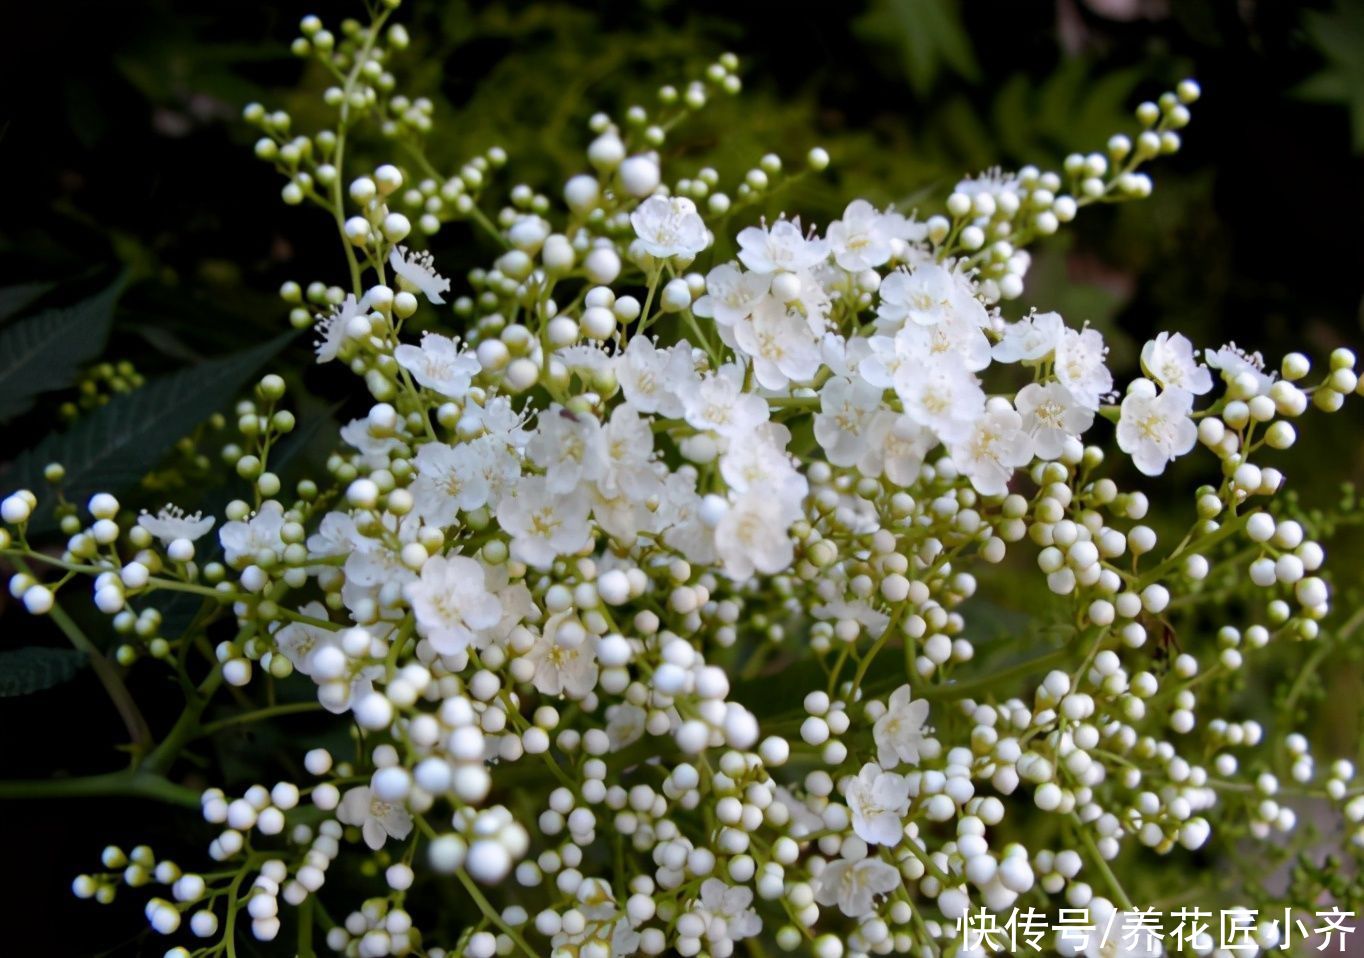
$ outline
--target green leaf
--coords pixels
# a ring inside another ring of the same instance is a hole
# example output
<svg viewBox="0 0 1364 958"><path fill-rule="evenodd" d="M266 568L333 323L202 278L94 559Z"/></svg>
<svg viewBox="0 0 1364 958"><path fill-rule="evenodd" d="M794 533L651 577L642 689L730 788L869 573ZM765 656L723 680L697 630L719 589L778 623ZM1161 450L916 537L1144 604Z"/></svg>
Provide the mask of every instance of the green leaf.
<svg viewBox="0 0 1364 958"><path fill-rule="evenodd" d="M967 80L975 81L979 76L979 69L956 0L879 0L855 25L856 32L869 42L897 48L904 71L914 92L921 97L929 92L938 76L946 67Z"/></svg>
<svg viewBox="0 0 1364 958"><path fill-rule="evenodd" d="M47 310L9 326L0 333L0 422L28 411L39 394L70 386L80 365L99 354L103 349L113 317L115 302L124 287L121 278L95 296L71 306Z"/></svg>
<svg viewBox="0 0 1364 958"><path fill-rule="evenodd" d="M128 394L118 396L63 433L50 435L19 459L4 483L9 488L32 488L39 494L40 506L29 525L38 532L48 528L52 518L52 497L44 494L43 470L48 463L60 462L67 470L62 486L69 501L82 502L95 491L117 492L135 486L176 441L232 399L248 379L296 335L290 332L261 345L161 377Z"/></svg>
<svg viewBox="0 0 1364 958"><path fill-rule="evenodd" d="M20 313L30 305L48 292L55 286L51 283L37 282L0 288L0 321L6 320Z"/></svg>
<svg viewBox="0 0 1364 958"><path fill-rule="evenodd" d="M1303 16L1303 28L1309 41L1318 51L1325 62L1320 72L1306 80L1294 91L1297 96L1308 101L1335 103L1345 107L1350 117L1354 150L1364 153L1364 10L1355 4L1337 4L1333 11L1306 11Z"/></svg>
<svg viewBox="0 0 1364 958"><path fill-rule="evenodd" d="M9 650L0 651L0 697L16 697L47 689L70 680L85 663L85 655L73 649L32 646Z"/></svg>

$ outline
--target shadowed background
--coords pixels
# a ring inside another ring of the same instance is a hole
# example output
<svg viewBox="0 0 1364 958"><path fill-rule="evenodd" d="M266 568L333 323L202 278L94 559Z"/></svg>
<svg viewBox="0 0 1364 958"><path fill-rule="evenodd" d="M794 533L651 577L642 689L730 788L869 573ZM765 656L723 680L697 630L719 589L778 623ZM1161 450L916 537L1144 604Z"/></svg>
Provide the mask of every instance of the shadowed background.
<svg viewBox="0 0 1364 958"><path fill-rule="evenodd" d="M1036 252L1025 301L1101 327L1119 373L1131 373L1140 342L1159 329L1180 329L1202 347L1233 340L1271 355L1363 342L1364 244L1364 4L1119 0L960 4L943 0L874 0L840 5L712 2L474 3L413 0L400 13L414 40L396 68L404 85L437 101L431 154L457 163L496 143L512 156L492 196L523 180L545 188L582 168L590 112L650 103L659 84L691 77L723 49L739 53L747 89L677 130L664 155L689 172L703 152L728 183L773 149L795 168L813 144L834 156L827 176L806 178L768 204L823 225L854 195L907 208L944 196L961 175L997 164L1058 166L1067 151L1099 149L1111 132L1132 130L1131 107L1191 74L1204 88L1179 156L1156 162L1151 200L1087 212ZM288 326L275 290L284 279L337 281L343 274L332 224L316 209L284 207L279 176L251 156L252 133L237 117L250 99L317 117L325 78L287 52L301 14L316 12L329 21L361 12L347 3L186 2L86 3L56 0L13 9L0 130L0 181L8 186L0 223L0 306L10 322L101 288L121 272L126 281L102 356L132 367L97 370L92 360L5 424L0 463L9 463L53 429L141 380L266 341ZM71 900L64 889L78 869L94 867L103 842L148 839L197 857L207 833L188 813L101 799L85 805L7 803L3 825L10 861L27 863L29 887L0 905L34 933L56 920L63 942L47 954L81 954L139 934L145 922L130 901L113 910ZM0 700L0 775L25 778L113 769L124 730L87 669L49 690ZM1286 470L1307 495L1331 497L1340 479L1361 474L1358 411L1312 424ZM1358 662L1312 693L1345 704L1317 728L1324 755L1358 751ZM318 398L297 411L320 424L352 383L344 371L311 369L303 336L278 360ZM455 223L431 241L439 264L453 279L490 258L487 240ZM156 726L173 718L178 692L150 669L134 669L128 680ZM2 642L62 643L52 626L6 608L0 593ZM204 756L232 776L279 743L242 736L241 753ZM193 442L176 452L149 446L147 469L166 462L193 476ZM128 491L125 502L155 506L178 489L169 472L165 488ZM1337 560L1338 589L1358 587L1358 565ZM82 589L69 610L101 636ZM39 283L15 299L10 286Z"/></svg>

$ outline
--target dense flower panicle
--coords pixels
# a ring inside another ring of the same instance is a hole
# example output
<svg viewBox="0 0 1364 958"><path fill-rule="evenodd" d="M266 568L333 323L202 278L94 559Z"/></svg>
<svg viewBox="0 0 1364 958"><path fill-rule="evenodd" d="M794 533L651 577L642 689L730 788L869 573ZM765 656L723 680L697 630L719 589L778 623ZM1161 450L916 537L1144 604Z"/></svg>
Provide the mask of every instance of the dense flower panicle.
<svg viewBox="0 0 1364 958"><path fill-rule="evenodd" d="M288 115L247 109L292 203L316 198L340 224L353 288L286 284L292 322L315 328L318 361L340 360L362 382L369 409L341 428L325 473L288 491L269 463L273 443L293 426L273 376L238 411L244 439L227 457L252 489L216 525L222 560L194 552L216 521L168 509L124 523L111 495L65 511L62 558L29 550L21 534L38 500L25 490L3 500L6 551L94 578L96 606L151 657L211 671L202 689L287 681L345 720L346 748L306 750L307 782L203 792L202 815L219 830L202 877L142 853L76 885L96 898L155 880L172 889L147 907L154 929L213 938L242 913L261 942L280 934L279 902L352 909L326 931L326 946L345 955L735 956L750 938L821 958L954 953L962 917L1020 906L1091 908L1101 920L1135 915L1109 861L1164 861L1295 830L1294 810L1275 799L1280 774L1364 821L1352 765L1315 766L1307 742L1221 709L1209 691L1274 649L1320 639L1333 598L1317 527L1272 501L1286 480L1263 454L1291 447L1308 404L1331 413L1359 386L1352 353L1337 351L1320 385L1297 353L1276 373L1233 345L1200 351L1185 335L1163 331L1140 351L1143 376L1119 385L1103 335L1079 317L1019 309L1032 241L1057 230L1090 203L1146 196L1145 161L1176 149L1198 88L1190 83L1137 111L1142 133L1066 159L1063 172L998 170L963 180L938 208L906 215L855 198L822 230L792 215L764 222L751 207L783 185L782 159L767 155L729 195L712 168L674 181L659 158L675 121L740 85L730 56L621 124L594 116L584 168L564 185L561 205L521 184L492 216L483 211L507 157L499 149L461 162L426 156L431 104L398 92L388 64L409 40L386 6L336 37L308 17L299 48L347 81L326 94L356 137L370 119L422 172L387 163L363 173L332 131L290 134ZM1186 456L1215 482L1196 491L1197 524L1167 548L1150 526L1144 482ZM457 283L444 277L420 239L467 220L497 238L498 256ZM989 624L990 567L1007 560L1049 611L1025 628ZM236 629L161 639L158 590L198 596ZM18 573L10 590L38 615L64 584ZM1125 945L1048 943L1083 954L1151 954L1152 938L1139 933ZM1170 637L1193 609L1227 623L1214 636ZM271 688L264 719L298 710ZM344 183L334 203L311 186Z"/></svg>

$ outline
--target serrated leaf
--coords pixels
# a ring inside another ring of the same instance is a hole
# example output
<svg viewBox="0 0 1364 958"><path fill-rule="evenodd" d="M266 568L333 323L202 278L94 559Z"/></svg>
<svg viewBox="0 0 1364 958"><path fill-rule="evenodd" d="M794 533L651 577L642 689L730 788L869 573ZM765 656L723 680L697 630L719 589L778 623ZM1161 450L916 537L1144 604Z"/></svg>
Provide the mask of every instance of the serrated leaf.
<svg viewBox="0 0 1364 958"><path fill-rule="evenodd" d="M85 655L74 649L33 646L0 651L0 697L16 697L47 689L70 680L85 663Z"/></svg>
<svg viewBox="0 0 1364 958"><path fill-rule="evenodd" d="M43 470L48 463L61 462L66 472L62 487L69 501L82 502L95 491L115 492L135 486L176 441L232 399L251 376L295 336L291 332L264 344L155 379L135 391L117 397L79 421L65 433L50 435L22 456L1 485L6 488L31 488L40 493L40 507L29 523L37 531L45 530L52 519L52 497L41 495L44 488Z"/></svg>
<svg viewBox="0 0 1364 958"><path fill-rule="evenodd" d="M42 282L21 284L0 288L0 322L18 314L53 288L55 284Z"/></svg>
<svg viewBox="0 0 1364 958"><path fill-rule="evenodd" d="M114 304L124 285L120 278L95 296L69 306L47 310L13 324L0 332L0 422L29 410L39 394L70 386L80 365L100 353L107 338L114 311Z"/></svg>

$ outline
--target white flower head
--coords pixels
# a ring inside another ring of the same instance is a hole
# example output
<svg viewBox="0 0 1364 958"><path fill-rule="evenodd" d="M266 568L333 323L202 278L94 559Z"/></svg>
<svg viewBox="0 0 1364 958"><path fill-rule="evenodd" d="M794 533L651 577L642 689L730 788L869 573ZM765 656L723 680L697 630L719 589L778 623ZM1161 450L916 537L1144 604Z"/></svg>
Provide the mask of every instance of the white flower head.
<svg viewBox="0 0 1364 958"><path fill-rule="evenodd" d="M894 846L903 838L904 818L909 810L910 782L905 776L885 771L876 763L866 763L856 777L850 777L845 786L845 797L852 814L853 829L857 836L870 844Z"/></svg>
<svg viewBox="0 0 1364 958"><path fill-rule="evenodd" d="M481 371L481 364L470 350L461 350L458 341L438 334L428 332L423 334L420 347L404 343L394 349L394 358L403 369L407 370L419 384L449 398L462 399L467 394L473 377Z"/></svg>
<svg viewBox="0 0 1364 958"><path fill-rule="evenodd" d="M1148 476L1159 476L1168 463L1192 450L1197 440L1197 426L1191 417L1193 400L1192 393L1177 388L1167 389L1156 395L1149 381L1144 389L1138 385L1122 401L1116 435L1120 449L1129 454L1139 471Z"/></svg>
<svg viewBox="0 0 1364 958"><path fill-rule="evenodd" d="M792 382L808 382L820 368L822 355L819 342L811 331L805 318L767 296L758 306L750 317L734 326L734 340L739 351L752 358L754 375L759 384L766 389L783 390Z"/></svg>
<svg viewBox="0 0 1364 958"><path fill-rule="evenodd" d="M761 487L745 492L725 513L716 526L715 533L716 544L726 575L736 580L744 580L755 574L774 574L788 568L794 557L794 546L786 531L799 514L788 504Z"/></svg>
<svg viewBox="0 0 1364 958"><path fill-rule="evenodd" d="M487 588L484 568L477 560L463 556L444 557L434 556L422 565L420 578L407 584L404 593L412 608L419 631L437 652L444 655L453 655L480 644L479 632L498 625L503 615L502 603Z"/></svg>
<svg viewBox="0 0 1364 958"><path fill-rule="evenodd" d="M617 377L626 401L642 414L655 414L672 419L681 418L684 411L683 394L699 382L692 359L690 347L683 342L661 350L645 336L634 336L630 340L617 367Z"/></svg>
<svg viewBox="0 0 1364 958"><path fill-rule="evenodd" d="M889 699L887 709L875 722L873 728L873 737L878 749L878 760L884 768L891 769L902 763L917 764L928 732L925 727L929 711L929 703L923 700L913 701L909 685L904 685L894 691Z"/></svg>
<svg viewBox="0 0 1364 958"><path fill-rule="evenodd" d="M874 444L879 442L889 422L884 416L883 390L859 378L837 376L830 379L820 391L821 411L814 416L813 427L815 437L832 465L851 466L862 460Z"/></svg>
<svg viewBox="0 0 1364 958"><path fill-rule="evenodd" d="M828 864L820 873L815 881L817 902L824 905L837 905L842 913L851 918L863 917L871 912L879 896L888 894L901 886L903 878L897 869L878 858L871 857L855 861L842 858Z"/></svg>
<svg viewBox="0 0 1364 958"><path fill-rule="evenodd" d="M584 637L584 629L566 611L551 617L546 623L543 631L527 656L535 667L532 683L544 695L562 696L579 699L591 693L596 686L599 671L592 642ZM573 628L565 628L565 624L571 621Z"/></svg>
<svg viewBox="0 0 1364 958"><path fill-rule="evenodd" d="M938 264L925 264L912 271L901 269L890 273L879 286L880 303L877 309L878 319L884 324L897 325L907 321L923 326L934 325L950 317L969 298L960 287L957 279L950 270Z"/></svg>
<svg viewBox="0 0 1364 958"><path fill-rule="evenodd" d="M1210 367L1220 371L1224 380L1228 382L1242 374L1249 374L1257 385L1257 395L1267 394L1275 379L1275 374L1265 372L1265 365L1263 357L1259 352L1248 353L1241 349L1232 341L1216 350L1203 350L1204 362Z"/></svg>
<svg viewBox="0 0 1364 958"><path fill-rule="evenodd" d="M360 827L365 842L369 848L376 851L382 848L388 838L402 841L412 832L413 820L407 809L400 804L385 802L374 796L370 787L362 786L350 790L346 793L337 809L337 819L344 824Z"/></svg>
<svg viewBox="0 0 1364 958"><path fill-rule="evenodd" d="M527 453L532 462L545 469L549 491L556 494L570 492L586 481L595 480L603 474L606 453L604 432L601 424L591 413L579 413L554 405L539 416L535 430L527 447Z"/></svg>
<svg viewBox="0 0 1364 958"><path fill-rule="evenodd" d="M828 248L825 242L802 233L799 217L789 221L783 217L770 227L748 227L738 234L737 239L740 246L739 259L750 270L760 273L773 273L781 271L797 272L814 267L828 256Z"/></svg>
<svg viewBox="0 0 1364 958"><path fill-rule="evenodd" d="M1155 338L1144 345L1141 354L1141 365L1146 374L1163 388L1180 388L1194 395L1204 395L1212 389L1212 379L1210 370L1196 361L1192 344L1188 338L1178 333L1161 332Z"/></svg>
<svg viewBox="0 0 1364 958"><path fill-rule="evenodd" d="M851 202L845 209L842 219L828 224L826 238L835 261L839 267L853 273L881 266L890 260L893 251L892 242L903 229L902 222L904 218L880 213L866 200L859 199Z"/></svg>
<svg viewBox="0 0 1364 958"><path fill-rule="evenodd" d="M1096 411L1104 398L1113 388L1112 376L1106 365L1107 349L1102 336L1096 329L1086 327L1082 330L1065 329L1055 348L1055 371L1057 377L1079 404Z"/></svg>
<svg viewBox="0 0 1364 958"><path fill-rule="evenodd" d="M240 560L254 560L259 553L279 553L285 548L281 536L285 520L283 506L276 500L266 500L255 515L243 521L228 522L220 528L219 537L227 563L234 564Z"/></svg>
<svg viewBox="0 0 1364 958"><path fill-rule="evenodd" d="M574 554L586 547L592 539L588 518L590 503L587 490L580 486L564 494L553 494L543 476L530 476L522 479L510 494L503 497L497 507L497 519L503 530L511 536L511 556L538 569L548 568L558 556Z"/></svg>
<svg viewBox="0 0 1364 958"><path fill-rule="evenodd" d="M724 365L714 373L703 378L683 395L685 420L695 429L711 431L727 438L742 438L770 417L768 405L759 395L743 392L743 371L733 363Z"/></svg>
<svg viewBox="0 0 1364 958"><path fill-rule="evenodd" d="M419 448L414 460L418 476L410 487L415 512L428 524L446 528L454 524L460 511L469 512L480 508L489 501L491 490L487 475L485 458L492 453L486 445L477 440L455 448L439 442L426 443Z"/></svg>
<svg viewBox="0 0 1364 958"><path fill-rule="evenodd" d="M766 295L771 285L771 275L767 273L745 272L731 262L714 267L706 276L706 293L695 301L692 311L698 316L711 318L722 327L731 326L749 316L757 305Z"/></svg>
<svg viewBox="0 0 1364 958"><path fill-rule="evenodd" d="M144 511L139 515L138 525L166 545L177 540L195 541L210 531L216 521L213 516L204 517L201 512L186 514L184 510L173 504L168 503L154 516Z"/></svg>
<svg viewBox="0 0 1364 958"><path fill-rule="evenodd" d="M993 348L992 354L995 361L1003 363L1038 363L1050 356L1058 345L1066 327L1060 314L1055 312L1035 313L1024 319L1004 326L1000 340Z"/></svg>
<svg viewBox="0 0 1364 958"><path fill-rule="evenodd" d="M440 276L435 270L433 256L429 251L410 250L404 246L399 246L391 252L389 260L390 265L404 288L421 292L434 305L444 304L445 300L442 294L449 292L451 285L449 279Z"/></svg>
<svg viewBox="0 0 1364 958"><path fill-rule="evenodd" d="M763 926L762 920L752 908L753 890L743 886L732 886L717 878L708 878L702 885L700 891L700 907L712 920L706 924L713 930L708 932L708 936L731 942L736 942L760 933Z"/></svg>
<svg viewBox="0 0 1364 958"><path fill-rule="evenodd" d="M1008 484L1016 470L1032 460L1032 438L1024 431L1022 416L1005 402L992 400L985 411L962 441L950 444L949 449L953 462L981 495L1002 495L1007 492Z"/></svg>
<svg viewBox="0 0 1364 958"><path fill-rule="evenodd" d="M682 257L692 259L710 244L711 236L693 201L686 197L654 195L643 201L629 216L643 250L658 258Z"/></svg>
<svg viewBox="0 0 1364 958"><path fill-rule="evenodd" d="M1092 425L1095 412L1079 404L1065 387L1054 382L1045 384L1031 383L1020 389L1015 398L1015 406L1022 418L1024 430L1033 438L1033 453L1041 459L1054 460L1061 456L1066 440L1080 435Z"/></svg>

